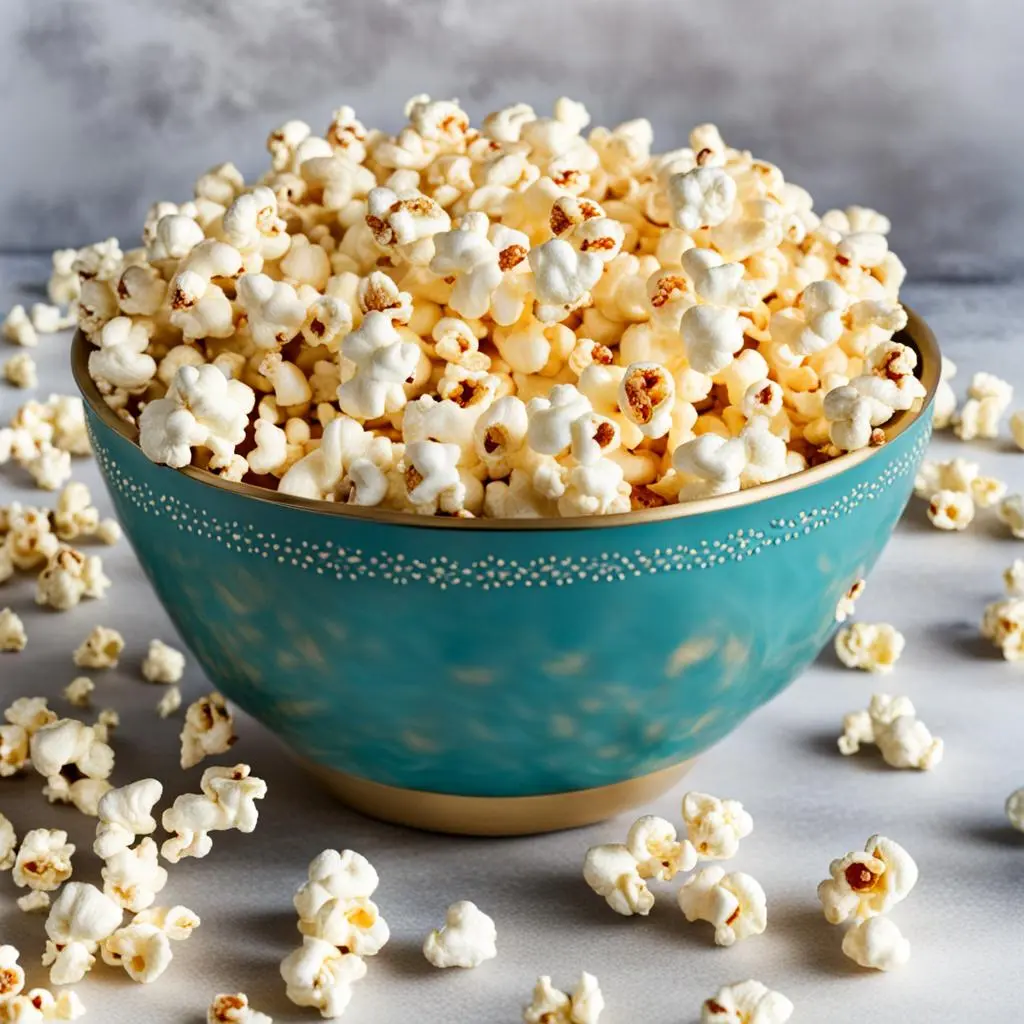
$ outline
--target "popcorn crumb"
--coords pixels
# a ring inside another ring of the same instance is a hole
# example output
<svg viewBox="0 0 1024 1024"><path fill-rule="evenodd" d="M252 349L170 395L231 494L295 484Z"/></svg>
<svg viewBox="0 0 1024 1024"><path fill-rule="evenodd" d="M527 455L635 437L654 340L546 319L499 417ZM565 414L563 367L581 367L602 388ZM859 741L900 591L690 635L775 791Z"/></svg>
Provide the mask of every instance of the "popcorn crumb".
<svg viewBox="0 0 1024 1024"><path fill-rule="evenodd" d="M74 652L73 659L75 666L99 670L117 667L120 655L125 645L123 636L116 630L98 625Z"/></svg>
<svg viewBox="0 0 1024 1024"><path fill-rule="evenodd" d="M1009 495L1002 500L998 506L997 512L999 520L1007 525L1014 537L1024 539L1024 496L1015 493Z"/></svg>
<svg viewBox="0 0 1024 1024"><path fill-rule="evenodd" d="M198 764L206 757L225 752L231 748L237 740L234 730L233 716L223 696L216 691L192 703L186 711L185 723L180 735L181 745L180 767L187 769Z"/></svg>
<svg viewBox="0 0 1024 1024"><path fill-rule="evenodd" d="M424 942L423 951L425 958L437 968L459 967L471 969L496 956L496 928L493 920L470 901L460 901L448 907L444 926L440 929L432 931Z"/></svg>
<svg viewBox="0 0 1024 1024"><path fill-rule="evenodd" d="M110 966L121 966L133 981L147 985L157 980L166 970L173 958L170 940L165 932L153 925L132 923L115 931L100 944L103 961Z"/></svg>
<svg viewBox="0 0 1024 1024"><path fill-rule="evenodd" d="M701 1019L702 1024L785 1024L793 1014L794 1006L786 997L757 981L751 980L722 987L715 996L703 1002Z"/></svg>
<svg viewBox="0 0 1024 1024"><path fill-rule="evenodd" d="M860 922L845 933L842 943L842 952L862 967L883 971L890 971L906 964L910 956L910 942L904 938L897 925L886 917L876 916Z"/></svg>
<svg viewBox="0 0 1024 1024"><path fill-rule="evenodd" d="M1001 652L1004 659L1008 661L1016 661L1024 659L1024 598L1013 597L1006 600L997 601L986 606L980 628L981 635L992 642Z"/></svg>
<svg viewBox="0 0 1024 1024"><path fill-rule="evenodd" d="M182 696L179 687L171 685L163 694L157 704L156 708L158 713L161 718L165 719L175 714L179 709L182 703Z"/></svg>
<svg viewBox="0 0 1024 1024"><path fill-rule="evenodd" d="M19 652L24 650L27 645L27 636L22 619L9 608L0 609L0 652Z"/></svg>
<svg viewBox="0 0 1024 1024"><path fill-rule="evenodd" d="M358 955L311 936L305 936L301 946L281 961L280 972L286 984L286 995L296 1006L316 1008L326 1020L341 1017L351 1000L354 983L365 976L367 969L365 961Z"/></svg>
<svg viewBox="0 0 1024 1024"><path fill-rule="evenodd" d="M38 377L36 365L32 357L27 351L11 357L5 362L3 370L5 380L13 386L22 389L35 389L38 385Z"/></svg>
<svg viewBox="0 0 1024 1024"><path fill-rule="evenodd" d="M857 623L839 630L835 639L835 650L840 661L847 667L873 672L883 673L890 672L903 651L905 640L902 634L891 625L886 623L874 624Z"/></svg>
<svg viewBox="0 0 1024 1024"><path fill-rule="evenodd" d="M20 910L26 913L41 913L48 910L51 904L51 898L48 892L40 890L31 890L16 900L17 905Z"/></svg>
<svg viewBox="0 0 1024 1024"><path fill-rule="evenodd" d="M13 867L12 878L16 886L48 892L58 889L72 874L72 857L76 848L67 842L67 833L63 830L40 828L29 831L24 836Z"/></svg>
<svg viewBox="0 0 1024 1024"><path fill-rule="evenodd" d="M159 639L154 639L150 643L147 655L142 664L142 675L148 682L166 684L175 684L180 682L184 674L185 656L179 651L169 646Z"/></svg>
<svg viewBox="0 0 1024 1024"><path fill-rule="evenodd" d="M648 915L653 907L655 899L640 874L638 862L625 844L607 844L590 848L587 852L584 864L584 879L594 892L604 897L610 908L623 916Z"/></svg>
<svg viewBox="0 0 1024 1024"><path fill-rule="evenodd" d="M273 1024L272 1018L251 1008L247 997L243 992L234 994L220 994L215 996L207 1011L207 1024Z"/></svg>
<svg viewBox="0 0 1024 1024"><path fill-rule="evenodd" d="M95 686L92 680L83 676L73 680L63 691L65 699L75 707L90 707L91 699Z"/></svg>
<svg viewBox="0 0 1024 1024"><path fill-rule="evenodd" d="M584 971L571 996L553 987L549 976L540 977L535 986L531 1003L524 1009L523 1018L525 1024L596 1024L605 1006L605 1001L596 977Z"/></svg>

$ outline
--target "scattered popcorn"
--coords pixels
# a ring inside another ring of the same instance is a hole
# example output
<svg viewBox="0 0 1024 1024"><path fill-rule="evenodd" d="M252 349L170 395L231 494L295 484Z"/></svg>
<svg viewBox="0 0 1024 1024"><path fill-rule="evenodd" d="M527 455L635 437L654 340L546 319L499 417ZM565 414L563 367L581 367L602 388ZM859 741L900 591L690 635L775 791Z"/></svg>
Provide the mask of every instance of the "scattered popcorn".
<svg viewBox="0 0 1024 1024"><path fill-rule="evenodd" d="M866 589L866 580L857 578L837 604L835 616L836 622L842 623L854 614L856 602Z"/></svg>
<svg viewBox="0 0 1024 1024"><path fill-rule="evenodd" d="M957 367L951 360L943 355L942 359L940 379L933 402L933 425L935 429L944 429L952 425L955 419L957 411L957 400L950 381L956 376Z"/></svg>
<svg viewBox="0 0 1024 1024"><path fill-rule="evenodd" d="M986 606L980 628L981 635L992 642L1001 652L1005 660L1014 661L1024 659L1024 598L1011 597L1010 599L995 602Z"/></svg>
<svg viewBox="0 0 1024 1024"><path fill-rule="evenodd" d="M493 920L470 901L460 901L447 908L445 926L430 933L424 943L423 952L427 960L437 968L459 967L471 969L496 956L496 928Z"/></svg>
<svg viewBox="0 0 1024 1024"><path fill-rule="evenodd" d="M64 885L50 910L45 927L48 938L42 966L50 966L50 983L57 985L68 985L78 983L92 967L99 944L112 935L121 925L123 910L91 884L69 882Z"/></svg>
<svg viewBox="0 0 1024 1024"><path fill-rule="evenodd" d="M1015 559L1013 563L1003 572L1003 579L1008 597L1015 598L1024 597L1024 560L1020 559Z"/></svg>
<svg viewBox="0 0 1024 1024"><path fill-rule="evenodd" d="M739 872L727 875L722 868L715 866L700 870L684 883L678 894L679 906L688 921L707 921L715 926L715 944L722 946L732 946L736 941L765 932L767 924L767 907L765 894L759 883L749 875Z"/></svg>
<svg viewBox="0 0 1024 1024"><path fill-rule="evenodd" d="M267 1015L250 1008L248 997L243 992L234 994L220 994L214 997L207 1012L207 1024L273 1024L272 1019Z"/></svg>
<svg viewBox="0 0 1024 1024"><path fill-rule="evenodd" d="M37 488L48 491L58 490L70 479L72 471L70 454L46 442L38 446L35 454L22 462L22 466L31 474Z"/></svg>
<svg viewBox="0 0 1024 1024"><path fill-rule="evenodd" d="M15 885L41 891L52 892L61 886L72 874L72 858L76 846L67 842L67 833L61 830L40 828L29 831L24 836L13 867L12 877Z"/></svg>
<svg viewBox="0 0 1024 1024"><path fill-rule="evenodd" d="M201 923L198 915L183 906L177 905L172 907L160 906L152 906L134 915L132 923L139 925L153 925L161 930L173 941L182 941L190 937L193 932Z"/></svg>
<svg viewBox="0 0 1024 1024"><path fill-rule="evenodd" d="M77 606L85 598L99 599L104 597L111 583L104 573L101 559L97 556L87 556L69 546L62 546L51 557L37 579L36 603L60 611L65 611Z"/></svg>
<svg viewBox="0 0 1024 1024"><path fill-rule="evenodd" d="M9 608L5 608L0 611L0 652L21 652L27 645L27 636L22 619Z"/></svg>
<svg viewBox="0 0 1024 1024"><path fill-rule="evenodd" d="M790 1000L757 981L751 980L722 987L715 996L705 1001L702 1007L702 1024L785 1024L793 1014L794 1007Z"/></svg>
<svg viewBox="0 0 1024 1024"><path fill-rule="evenodd" d="M237 740L234 730L233 716L222 695L216 691L192 703L186 711L185 724L181 733L181 768L187 769L198 764L206 757L225 752L230 749Z"/></svg>
<svg viewBox="0 0 1024 1024"><path fill-rule="evenodd" d="M175 684L180 682L184 674L185 660L185 655L158 639L150 641L148 652L142 664L142 675L148 682L167 684Z"/></svg>
<svg viewBox="0 0 1024 1024"><path fill-rule="evenodd" d="M173 956L168 935L155 925L134 923L127 926L119 928L106 938L100 945L102 957L105 963L111 966L121 966L133 981L144 984L152 983L160 977L171 963Z"/></svg>
<svg viewBox="0 0 1024 1024"><path fill-rule="evenodd" d="M25 913L41 913L48 910L51 905L51 898L49 893L41 890L31 890L16 900L17 907Z"/></svg>
<svg viewBox="0 0 1024 1024"><path fill-rule="evenodd" d="M26 347L34 347L38 345L38 336L24 307L20 304L12 307L0 327L0 331L6 339L16 344Z"/></svg>
<svg viewBox="0 0 1024 1024"><path fill-rule="evenodd" d="M931 496L927 512L930 521L938 530L961 531L967 528L975 517L975 505L969 493L941 489Z"/></svg>
<svg viewBox="0 0 1024 1024"><path fill-rule="evenodd" d="M167 689L163 694L157 704L157 711L160 717L165 719L175 714L180 708L182 701L181 691L177 686L171 685Z"/></svg>
<svg viewBox="0 0 1024 1024"><path fill-rule="evenodd" d="M605 1001L595 976L583 971L575 989L570 996L553 987L549 976L541 976L535 985L532 1002L524 1010L523 1019L526 1024L596 1024L605 1006Z"/></svg>
<svg viewBox="0 0 1024 1024"><path fill-rule="evenodd" d="M63 691L65 699L74 706L85 708L91 706L91 698L96 686L90 678L82 676L73 680Z"/></svg>
<svg viewBox="0 0 1024 1024"><path fill-rule="evenodd" d="M14 866L16 857L17 839L13 825L6 816L0 813L0 871L8 871Z"/></svg>
<svg viewBox="0 0 1024 1024"><path fill-rule="evenodd" d="M1007 817L1013 827L1019 831L1024 832L1024 788L1014 791L1007 799L1005 807Z"/></svg>
<svg viewBox="0 0 1024 1024"><path fill-rule="evenodd" d="M862 967L883 971L890 971L907 963L910 956L910 943L903 936L895 923L883 916L875 916L856 924L844 934L842 945L843 953Z"/></svg>
<svg viewBox="0 0 1024 1024"><path fill-rule="evenodd" d="M992 374L981 372L974 374L968 390L968 398L957 414L954 424L954 433L962 440L968 441L978 438L990 439L998 436L1000 419L1012 401L1013 389L1010 384Z"/></svg>
<svg viewBox="0 0 1024 1024"><path fill-rule="evenodd" d="M593 891L604 898L613 911L624 916L638 914L644 916L649 914L654 904L654 897L640 873L640 866L626 845L618 844L594 846L587 852L584 864L584 879Z"/></svg>
<svg viewBox="0 0 1024 1024"><path fill-rule="evenodd" d="M835 638L835 648L838 658L846 667L881 673L889 672L902 653L905 643L903 635L891 625L886 623L876 624L856 623L851 626L840 629Z"/></svg>
<svg viewBox="0 0 1024 1024"><path fill-rule="evenodd" d="M823 907L826 919L833 924L839 924L849 919L859 922L885 913L907 896L917 882L918 874L917 865L907 851L892 840L876 835L869 839L863 852L854 852L832 862L830 868L831 878L822 882L818 888L818 895Z"/></svg>
<svg viewBox="0 0 1024 1024"><path fill-rule="evenodd" d="M733 858L738 851L740 841L753 831L753 819L740 802L735 800L721 800L716 797L696 792L690 792L684 795L682 807L683 818L686 824L690 841L701 859L710 860L721 860Z"/></svg>
<svg viewBox="0 0 1024 1024"><path fill-rule="evenodd" d="M316 1008L326 1020L341 1017L351 1000L353 984L364 977L367 970L365 962L361 957L346 950L342 950L320 939L305 936L301 946L281 962L280 973L286 984L286 995L296 1006Z"/></svg>
<svg viewBox="0 0 1024 1024"><path fill-rule="evenodd" d="M105 894L127 910L136 913L154 904L157 895L166 885L167 871L158 864L158 849L153 839L145 838L134 848L125 847L107 857L102 872Z"/></svg>
<svg viewBox="0 0 1024 1024"><path fill-rule="evenodd" d="M138 835L150 835L156 828L156 821L152 815L152 811L164 791L162 785L157 779L147 778L107 792L101 799L98 806L98 822L93 849L95 854L104 861L130 846Z"/></svg>
<svg viewBox="0 0 1024 1024"><path fill-rule="evenodd" d="M44 726L57 720L57 716L49 710L45 698L18 698L3 712L7 723L0 726L0 777L7 777L15 774L30 764L30 743L35 733Z"/></svg>
<svg viewBox="0 0 1024 1024"><path fill-rule="evenodd" d="M116 630L98 625L74 652L73 659L75 666L99 670L117 667L120 655L124 648L124 637Z"/></svg>
<svg viewBox="0 0 1024 1024"><path fill-rule="evenodd" d="M326 849L309 864L307 880L297 891L294 898L294 905L301 924L312 926L320 909L332 899L368 899L375 891L379 883L377 872L366 858L352 850L337 851Z"/></svg>
<svg viewBox="0 0 1024 1024"><path fill-rule="evenodd" d="M697 851L689 840L677 841L677 831L667 820L652 815L642 817L635 822L628 832L626 843L627 849L637 862L640 877L646 879L653 878L669 882L681 871L690 871L695 867L698 859Z"/></svg>
<svg viewBox="0 0 1024 1024"><path fill-rule="evenodd" d="M874 694L867 712L853 712L844 718L844 733L839 742L839 749L845 755L857 753L862 744L876 744L887 764L896 768L930 769L941 761L943 753L943 741L933 737L926 726L917 719L913 704L905 697L892 697L886 694Z"/></svg>
<svg viewBox="0 0 1024 1024"><path fill-rule="evenodd" d="M562 97L547 117L521 103L486 116L479 133L456 102L413 97L397 135L366 129L346 106L320 136L303 121L288 121L269 135L270 170L248 186L233 163L200 175L192 202L154 204L143 227L143 248L124 254L114 240L56 254L51 292L76 309L92 349L88 369L105 399L139 429L141 449L152 460L298 496L443 516L571 517L608 514L736 492L885 439L885 423L923 399L915 351L893 339L908 321L896 298L904 271L878 227L889 221L871 210L813 212L813 200L772 165L726 145L715 125L697 125L686 148L653 153L653 130L645 119L591 128L583 105ZM343 416L360 429L360 451L338 455L327 428ZM998 404L1006 397L995 378L979 375L968 402ZM40 476L54 481L59 457L32 452ZM23 310L12 313L8 332L33 329Z"/></svg>
<svg viewBox="0 0 1024 1024"><path fill-rule="evenodd" d="M38 387L38 377L36 364L29 353L25 352L11 357L5 362L3 370L5 380L15 387L22 389L32 389Z"/></svg>
<svg viewBox="0 0 1024 1024"><path fill-rule="evenodd" d="M1002 500L998 506L997 511L999 520L1007 525L1014 537L1024 539L1024 496L1017 494L1011 494Z"/></svg>
<svg viewBox="0 0 1024 1024"><path fill-rule="evenodd" d="M24 987L25 981L24 971L19 963L20 953L17 948L10 945L0 945L0 1000L19 995Z"/></svg>
<svg viewBox="0 0 1024 1024"><path fill-rule="evenodd" d="M95 728L73 719L59 719L41 727L31 736L30 747L31 758L34 768L51 782L67 768L80 780L84 777L89 779L104 780L111 774L114 763L114 753L111 747L98 736Z"/></svg>

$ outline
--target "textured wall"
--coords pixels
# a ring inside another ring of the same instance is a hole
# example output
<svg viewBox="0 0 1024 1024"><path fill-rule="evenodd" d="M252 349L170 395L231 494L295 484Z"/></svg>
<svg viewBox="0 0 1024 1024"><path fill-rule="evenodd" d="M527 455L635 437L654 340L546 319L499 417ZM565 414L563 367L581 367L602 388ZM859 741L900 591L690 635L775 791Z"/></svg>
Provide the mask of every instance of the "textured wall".
<svg viewBox="0 0 1024 1024"><path fill-rule="evenodd" d="M729 141L782 164L788 177L812 189L820 208L849 201L877 205L895 220L894 245L918 275L969 277L1024 272L1024 191L1018 186L1024 147L1020 110L1010 98L1024 94L1024 64L1017 53L1024 23L1021 0L704 0L517 0L92 0L1 0L5 23L0 39L0 119L4 139L0 180L0 249L44 249L112 234L131 242L150 200L186 196L198 171L229 157L249 173L263 167L262 138L287 115L324 125L333 106L349 101L367 123L397 128L403 101L417 91L460 98L475 117L519 98L545 109L560 92L586 101L597 122L611 123L643 113L651 117L663 149L679 144L694 121L717 120Z"/></svg>

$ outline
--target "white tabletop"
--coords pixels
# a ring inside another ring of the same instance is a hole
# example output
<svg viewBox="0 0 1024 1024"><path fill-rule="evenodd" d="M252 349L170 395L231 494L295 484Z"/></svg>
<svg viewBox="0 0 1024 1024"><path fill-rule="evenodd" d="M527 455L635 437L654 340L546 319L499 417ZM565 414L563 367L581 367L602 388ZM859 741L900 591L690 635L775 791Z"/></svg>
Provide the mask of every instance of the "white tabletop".
<svg viewBox="0 0 1024 1024"><path fill-rule="evenodd" d="M754 977L783 992L797 1005L794 1020L898 1022L1017 1019L1024 973L1024 837L1011 831L1001 809L1008 792L1024 783L1024 669L1004 663L977 635L983 604L1000 596L1000 572L1022 549L989 514L962 536L936 532L915 502L896 532L857 609L862 620L892 622L906 635L906 650L893 675L880 678L840 668L830 650L792 687L700 760L679 789L646 809L678 821L681 794L689 787L743 800L756 824L733 865L761 881L770 902L768 932L727 950L713 946L710 926L685 923L666 884L650 918L620 919L584 886L579 866L589 844L622 840L629 817L570 833L514 840L472 840L421 834L365 820L338 805L303 774L262 727L240 715L236 759L248 761L270 786L255 834L218 833L210 857L174 866L163 899L195 909L203 924L188 942L175 945L175 961L157 984L143 988L101 963L77 989L94 1021L157 1024L199 1022L215 992L242 990L279 1024L317 1018L286 1001L277 964L299 940L290 898L311 857L325 847L354 848L371 859L382 877L377 899L392 929L392 940L370 966L344 1019L356 1022L447 1024L516 1022L537 975L547 973L564 989L585 969L598 975L608 1003L601 1024L679 1024L699 1020L700 1002L724 983ZM168 798L196 786L177 766L179 719L160 721L153 709L163 690L142 681L137 670L150 638L177 639L125 542L114 549L97 549L115 585L107 598L59 615L35 608L30 576L4 586L0 600L24 616L30 641L24 654L0 656L0 699L43 694L69 714L59 692L76 674L70 653L96 623L120 628L128 643L119 670L95 674L95 706L120 710L115 783L152 775L163 780ZM832 859L861 846L876 831L904 844L920 864L920 884L892 914L914 947L909 966L887 976L860 970L840 952L841 930L825 923L814 891ZM909 287L908 299L931 321L946 351L961 365L960 387L974 369L992 370L1024 386L1024 350L1014 345L1019 318L1009 286ZM841 717L880 690L910 695L923 719L946 743L946 758L933 773L894 772L871 753L843 759L834 747ZM436 971L420 955L421 940L456 899L473 899L497 920L499 957L474 972ZM0 807L21 833L32 827L64 827L77 845L75 879L98 881L100 864L90 852L93 824L71 808L46 805L35 775L0 781ZM10 874L0 877L0 939L22 949L32 985L45 985L43 919L17 911ZM1024 457L1006 441L965 445L945 435L933 445L935 454L968 456L1018 489L1024 485ZM45 260L0 260L0 309L27 299L45 274ZM73 389L66 364L67 336L44 337L37 351L43 393ZM0 502L53 500L29 488L18 467L0 469ZM110 507L92 460L77 461L75 476L91 485L104 512ZM188 701L211 688L192 662L183 687ZM0 423L28 395L0 384ZM17 350L0 344L0 359Z"/></svg>

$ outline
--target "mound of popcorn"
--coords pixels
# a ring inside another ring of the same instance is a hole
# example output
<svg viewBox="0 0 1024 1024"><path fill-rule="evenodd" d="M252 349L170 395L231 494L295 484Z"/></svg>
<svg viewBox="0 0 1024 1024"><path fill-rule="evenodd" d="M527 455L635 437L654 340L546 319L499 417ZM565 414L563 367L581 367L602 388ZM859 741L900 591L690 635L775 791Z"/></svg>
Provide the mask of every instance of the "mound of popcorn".
<svg viewBox="0 0 1024 1024"><path fill-rule="evenodd" d="M157 463L198 469L299 497L441 516L547 517L609 514L736 492L885 440L885 424L923 399L914 350L892 339L908 320L898 298L905 268L887 245L888 219L864 207L814 214L811 197L773 165L726 145L714 124L696 126L686 147L657 154L647 119L593 129L585 106L563 97L547 117L522 103L491 113L476 130L457 103L417 95L405 107L406 124L395 136L364 127L350 107L340 107L321 137L302 121L288 121L268 137L271 168L250 184L231 162L202 174L189 201L154 203L142 229L142 246L123 253L114 239L56 258L51 294L77 306L80 326L92 344L88 369L109 407L137 427L143 451ZM38 474L55 479L63 467L39 466Z"/></svg>

